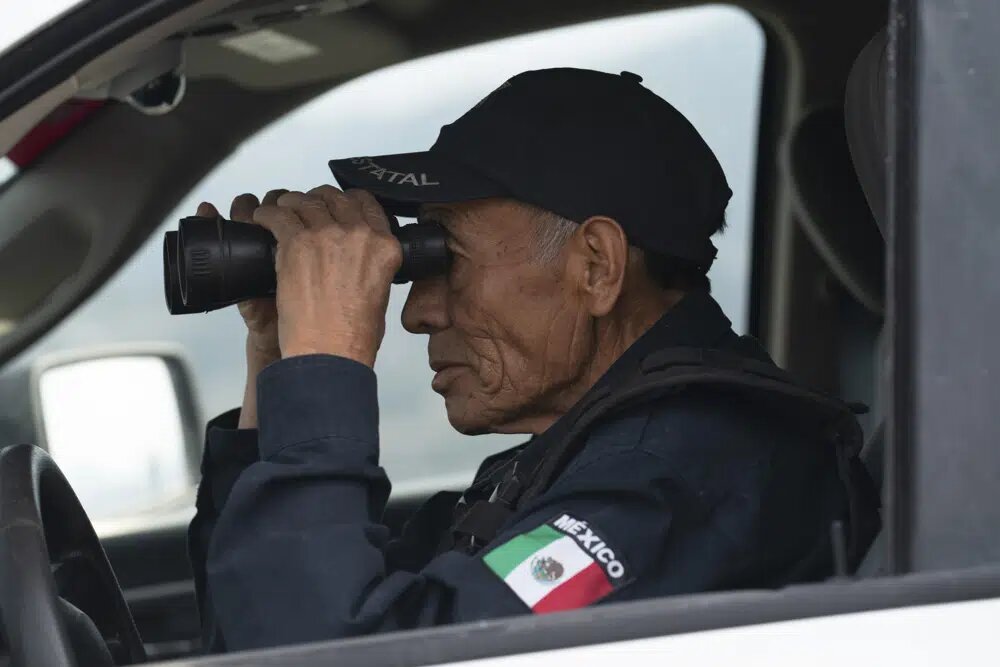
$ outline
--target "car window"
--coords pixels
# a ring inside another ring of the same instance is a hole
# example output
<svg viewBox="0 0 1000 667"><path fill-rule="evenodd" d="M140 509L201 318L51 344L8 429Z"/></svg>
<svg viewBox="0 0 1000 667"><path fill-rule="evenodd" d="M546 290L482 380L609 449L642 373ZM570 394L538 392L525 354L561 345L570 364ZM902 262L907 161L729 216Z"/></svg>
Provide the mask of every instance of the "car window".
<svg viewBox="0 0 1000 667"><path fill-rule="evenodd" d="M645 85L678 107L702 133L720 159L735 193L728 209L728 229L717 239L720 255L711 272L714 293L739 330L746 329L749 265L760 86L765 37L755 19L740 9L716 6L658 12L591 23L513 38L428 57L380 70L339 86L279 120L246 141L190 192L137 254L97 294L34 348L33 353L117 342L168 341L183 347L193 367L201 410L206 419L240 403L244 379L244 327L234 307L205 315L169 316L165 310L162 287L161 248L163 231L176 227L179 218L193 214L200 201L211 201L226 213L231 199L244 191L261 195L271 188L305 189L332 181L326 165L330 158L424 150L434 141L441 126L453 120L505 80L523 70L563 65L641 74ZM468 481L483 456L521 441L515 436L463 437L449 428L442 399L429 388L432 375L426 363L426 337L407 335L398 322L408 287L396 286L392 291L386 335L377 362L383 464L394 483L394 492L455 486Z"/></svg>
<svg viewBox="0 0 1000 667"><path fill-rule="evenodd" d="M0 187L1 187L17 174L17 167L8 157L0 157Z"/></svg>
<svg viewBox="0 0 1000 667"><path fill-rule="evenodd" d="M0 156L0 192L7 183L11 182L18 172L17 166L7 157ZM2 336L14 328L15 322L10 319L0 317L0 336Z"/></svg>

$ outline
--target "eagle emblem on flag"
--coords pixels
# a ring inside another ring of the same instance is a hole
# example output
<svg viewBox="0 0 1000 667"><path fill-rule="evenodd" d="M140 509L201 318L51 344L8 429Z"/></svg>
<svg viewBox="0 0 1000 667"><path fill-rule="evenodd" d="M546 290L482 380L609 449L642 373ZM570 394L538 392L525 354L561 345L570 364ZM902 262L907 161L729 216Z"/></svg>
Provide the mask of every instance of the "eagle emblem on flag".
<svg viewBox="0 0 1000 667"><path fill-rule="evenodd" d="M532 575L536 581L543 583L553 583L560 579L564 572L564 567L559 561L551 557L543 556L534 558L531 564L531 569Z"/></svg>

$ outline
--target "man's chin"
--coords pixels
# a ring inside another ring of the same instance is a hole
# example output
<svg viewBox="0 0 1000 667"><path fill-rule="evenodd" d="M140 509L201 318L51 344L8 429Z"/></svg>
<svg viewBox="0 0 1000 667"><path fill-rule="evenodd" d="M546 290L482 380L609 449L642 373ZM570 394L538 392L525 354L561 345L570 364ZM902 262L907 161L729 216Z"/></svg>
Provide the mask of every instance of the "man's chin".
<svg viewBox="0 0 1000 667"><path fill-rule="evenodd" d="M449 399L446 395L445 400L447 413L449 422L454 429L464 435L503 434L523 434L529 432L516 420L510 418L508 414L495 410L475 410L468 402L455 399Z"/></svg>
<svg viewBox="0 0 1000 667"><path fill-rule="evenodd" d="M452 425L460 434L468 436L474 436L492 433L492 431L486 427L478 425L467 426L463 425L457 425L453 422Z"/></svg>
<svg viewBox="0 0 1000 667"><path fill-rule="evenodd" d="M493 432L489 425L483 419L470 419L469 415L462 413L457 415L450 409L447 410L449 422L455 430L464 435L480 435Z"/></svg>

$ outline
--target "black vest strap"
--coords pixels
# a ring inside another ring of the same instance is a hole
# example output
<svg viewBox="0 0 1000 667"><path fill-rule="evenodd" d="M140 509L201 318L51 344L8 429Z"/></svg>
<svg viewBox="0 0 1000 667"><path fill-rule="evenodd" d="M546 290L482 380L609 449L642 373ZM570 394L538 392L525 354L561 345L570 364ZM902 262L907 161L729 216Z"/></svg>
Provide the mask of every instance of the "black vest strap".
<svg viewBox="0 0 1000 667"><path fill-rule="evenodd" d="M486 544L493 539L510 516L513 511L507 506L498 502L491 502L480 500L473 504L456 523L452 528L452 532L457 542L463 540L469 540L469 546L479 547Z"/></svg>
<svg viewBox="0 0 1000 667"><path fill-rule="evenodd" d="M595 425L623 410L699 387L741 392L764 403L772 403L783 414L815 429L818 441L836 448L841 481L846 485L849 504L848 560L852 563L860 561L861 537L858 533L859 500L855 491L853 465L862 446L862 433L855 416L865 406L847 404L834 397L796 384L787 373L772 364L722 350L680 347L656 351L642 360L638 372L614 388L592 391L567 415L570 426L566 435L542 451L527 449L519 454L516 466L512 466L490 503L481 503L486 509L472 508L453 529L457 548L471 553L491 540L511 513L545 491L579 451Z"/></svg>

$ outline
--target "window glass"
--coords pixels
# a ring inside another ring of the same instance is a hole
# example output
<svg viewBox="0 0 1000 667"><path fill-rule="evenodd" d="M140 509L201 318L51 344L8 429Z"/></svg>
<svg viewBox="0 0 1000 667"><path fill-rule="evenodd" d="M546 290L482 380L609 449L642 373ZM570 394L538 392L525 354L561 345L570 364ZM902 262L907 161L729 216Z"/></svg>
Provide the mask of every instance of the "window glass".
<svg viewBox="0 0 1000 667"><path fill-rule="evenodd" d="M711 274L714 292L740 331L746 323L758 105L764 40L759 24L741 9L714 6L652 13L536 33L420 59L365 75L324 94L252 137L190 192L136 256L94 297L32 351L62 349L121 341L169 341L183 345L193 366L201 408L207 418L240 403L244 383L243 325L234 307L206 315L168 316L162 296L161 241L164 230L175 228L179 218L193 214L200 201L211 201L226 213L231 198L244 191L261 195L271 188L305 189L332 181L325 162L331 158L424 150L435 140L440 126L452 121L506 79L522 70L571 65L613 72L627 70L644 76L644 84L679 108L701 132L721 160L734 194L728 210L728 230L716 240L721 252ZM407 287L393 287L386 334L377 363L381 417L382 460L397 491L460 486L486 454L522 440L511 436L463 437L449 428L442 399L430 390L431 373L426 360L426 337L408 335L398 322Z"/></svg>
<svg viewBox="0 0 1000 667"><path fill-rule="evenodd" d="M0 156L0 186L2 186L17 174L17 167L9 158Z"/></svg>
<svg viewBox="0 0 1000 667"><path fill-rule="evenodd" d="M18 170L15 164L7 157L0 156L0 190L17 175ZM0 336L4 335L9 331L13 329L16 323L13 319L7 319L0 316Z"/></svg>

